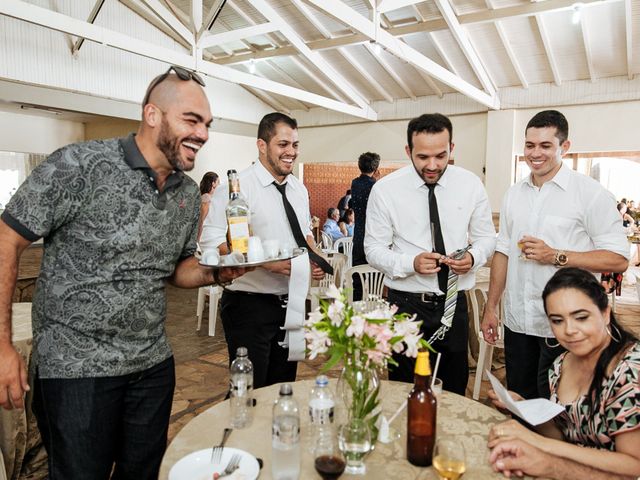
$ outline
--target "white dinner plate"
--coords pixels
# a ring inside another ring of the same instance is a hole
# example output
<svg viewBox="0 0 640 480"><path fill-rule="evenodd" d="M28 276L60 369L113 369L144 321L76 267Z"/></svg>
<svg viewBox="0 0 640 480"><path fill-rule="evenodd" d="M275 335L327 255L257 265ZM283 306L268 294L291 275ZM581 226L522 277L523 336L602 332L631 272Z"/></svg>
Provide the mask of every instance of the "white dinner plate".
<svg viewBox="0 0 640 480"><path fill-rule="evenodd" d="M229 447L225 447L223 451L221 463L210 463L212 449L210 448L201 450L188 454L177 462L171 469L169 473L169 480L212 480L213 474L222 472L231 458L236 453L242 455L239 468L235 472L224 479L233 480L254 480L258 477L260 469L257 459L249 453L243 450Z"/></svg>

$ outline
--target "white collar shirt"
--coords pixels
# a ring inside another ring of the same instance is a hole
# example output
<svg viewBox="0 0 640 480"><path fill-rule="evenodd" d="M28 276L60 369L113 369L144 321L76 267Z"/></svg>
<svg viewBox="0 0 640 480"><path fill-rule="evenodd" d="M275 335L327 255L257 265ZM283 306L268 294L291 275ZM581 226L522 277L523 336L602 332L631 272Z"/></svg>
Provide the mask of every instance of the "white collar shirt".
<svg viewBox="0 0 640 480"><path fill-rule="evenodd" d="M385 284L390 288L402 291L418 293L428 292L442 294L438 286L437 274L421 275L416 273L413 266L414 259L419 253L435 251L431 236L429 205L429 189L411 164L379 180L373 187L367 204L366 227L364 245L368 263L385 273ZM460 167L449 165L435 187L436 196L445 249L448 254L472 244L470 252L474 258L474 266L471 271L459 277L458 286L459 290L467 290L475 286L475 270L484 264L494 252L496 235L487 194L481 181L476 175Z"/></svg>
<svg viewBox="0 0 640 480"><path fill-rule="evenodd" d="M496 251L508 256L508 266L504 301L505 325L514 332L543 337L553 337L544 309L541 294L547 282L558 269L554 266L520 258L521 252L517 244L518 240L526 234L540 239L553 249L583 252L595 250L607 250L629 258L629 249L621 218L617 211L614 196L596 181L563 165L554 177L539 188L534 185L529 176L511 187L504 196L500 216L500 226Z"/></svg>
<svg viewBox="0 0 640 480"><path fill-rule="evenodd" d="M239 173L240 188L249 205L251 214L250 224L252 235L260 237L262 241L269 240L278 240L281 246L286 244L297 246L284 209L282 196L274 185L274 178L258 160L252 165ZM226 242L227 223L225 210L228 202L229 184L225 182L215 189L209 213L203 224L203 230L200 240L200 245L203 251L215 248ZM288 292L289 277L267 271L263 268L257 268L235 280L229 289L241 291L282 295ZM305 237L311 235L308 190L293 174L286 177L286 195L295 212L302 231Z"/></svg>

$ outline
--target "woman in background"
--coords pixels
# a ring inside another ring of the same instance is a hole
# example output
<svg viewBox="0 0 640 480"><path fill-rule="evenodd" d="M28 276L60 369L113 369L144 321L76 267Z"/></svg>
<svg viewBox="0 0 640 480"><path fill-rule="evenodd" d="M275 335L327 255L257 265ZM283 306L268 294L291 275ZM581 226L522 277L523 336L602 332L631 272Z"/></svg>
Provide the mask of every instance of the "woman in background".
<svg viewBox="0 0 640 480"><path fill-rule="evenodd" d="M354 214L354 210L350 208L347 208L343 216L339 222L339 227L341 231L345 237L353 237L354 227L355 223L354 220L355 216Z"/></svg>
<svg viewBox="0 0 640 480"><path fill-rule="evenodd" d="M495 468L506 475L528 473L507 471L500 468L501 453L500 443L518 439L538 448L548 455L569 460L613 474L640 477L640 343L637 338L619 325L608 303L608 295L592 273L576 268L563 268L554 274L543 290L544 307L558 346L564 347L567 351L558 357L549 372L551 400L563 406L565 411L554 419L536 427L537 433L529 430L513 419L492 427L488 445L493 451L490 460ZM505 408L491 390L490 396L498 408ZM522 400L515 392L510 392L514 400Z"/></svg>
<svg viewBox="0 0 640 480"><path fill-rule="evenodd" d="M199 241L202 231L202 225L208 213L211 200L215 189L219 183L219 177L217 173L213 172L207 172L202 178L200 184L201 201L198 231L198 239Z"/></svg>

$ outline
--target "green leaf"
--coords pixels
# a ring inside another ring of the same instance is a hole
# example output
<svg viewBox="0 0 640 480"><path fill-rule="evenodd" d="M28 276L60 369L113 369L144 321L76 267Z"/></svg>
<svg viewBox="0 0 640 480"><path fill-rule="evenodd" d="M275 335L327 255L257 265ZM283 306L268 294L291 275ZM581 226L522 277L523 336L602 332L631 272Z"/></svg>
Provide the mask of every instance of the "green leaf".
<svg viewBox="0 0 640 480"><path fill-rule="evenodd" d="M321 369L322 374L323 373L329 370L339 362L343 356L346 350L343 345L333 345L331 356L329 359Z"/></svg>

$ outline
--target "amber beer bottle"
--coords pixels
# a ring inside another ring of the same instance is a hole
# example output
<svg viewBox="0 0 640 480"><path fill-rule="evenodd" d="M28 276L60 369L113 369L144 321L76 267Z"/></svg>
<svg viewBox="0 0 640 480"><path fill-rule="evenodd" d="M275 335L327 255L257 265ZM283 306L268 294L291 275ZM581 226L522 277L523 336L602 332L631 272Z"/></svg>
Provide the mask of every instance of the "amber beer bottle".
<svg viewBox="0 0 640 480"><path fill-rule="evenodd" d="M410 463L419 466L430 466L432 462L432 455L436 437L436 422L437 400L431 389L431 370L429 360L429 355L427 351L419 351L417 358L415 368L414 386L408 398L407 423L407 458Z"/></svg>

